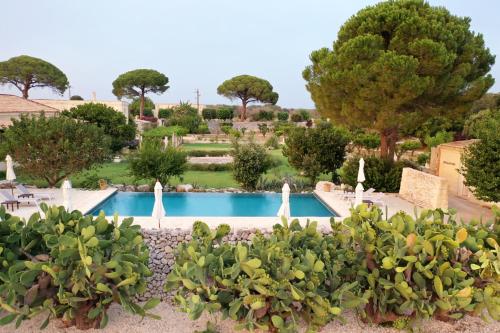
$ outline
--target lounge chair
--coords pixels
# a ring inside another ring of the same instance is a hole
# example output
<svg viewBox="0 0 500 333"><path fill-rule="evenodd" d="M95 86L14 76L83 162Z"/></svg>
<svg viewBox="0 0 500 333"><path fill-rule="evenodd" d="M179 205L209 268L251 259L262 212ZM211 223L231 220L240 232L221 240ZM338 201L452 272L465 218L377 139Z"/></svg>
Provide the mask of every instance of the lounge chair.
<svg viewBox="0 0 500 333"><path fill-rule="evenodd" d="M3 200L0 204L6 205L7 209L8 208L10 204L12 206L12 210L14 210L14 206L17 205L17 209L21 203L27 203L29 204L34 203L38 206L39 199L35 198L17 198L12 195L8 190L0 190L0 200Z"/></svg>
<svg viewBox="0 0 500 333"><path fill-rule="evenodd" d="M364 202L366 200L371 202L374 204L381 206L385 205L385 204L382 199L384 195L382 192L375 192L375 188L371 188L363 192L363 198ZM355 197L355 192L348 192L350 193L346 193L343 195L345 200L354 200L356 196Z"/></svg>
<svg viewBox="0 0 500 333"><path fill-rule="evenodd" d="M46 192L42 192L34 193L30 191L25 186L21 184L17 184L16 189L22 194L18 195L18 198L35 198L43 200L45 199L47 200L51 200L55 199L54 195L50 193Z"/></svg>

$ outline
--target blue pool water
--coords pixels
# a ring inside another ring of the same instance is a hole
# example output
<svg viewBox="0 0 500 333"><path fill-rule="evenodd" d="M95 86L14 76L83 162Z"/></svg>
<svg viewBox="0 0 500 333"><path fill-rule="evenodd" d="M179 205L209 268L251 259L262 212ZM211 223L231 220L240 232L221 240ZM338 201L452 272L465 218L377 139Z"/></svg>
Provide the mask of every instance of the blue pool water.
<svg viewBox="0 0 500 333"><path fill-rule="evenodd" d="M281 204L281 194L246 194L224 193L163 193L163 203L168 216L275 216ZM151 216L154 200L154 193L117 192L99 205L91 213L96 216L102 209L108 217L116 212L121 216ZM291 212L292 217L302 217L306 216L317 217L329 217L337 215L327 208L321 201L311 194L291 194L290 198Z"/></svg>

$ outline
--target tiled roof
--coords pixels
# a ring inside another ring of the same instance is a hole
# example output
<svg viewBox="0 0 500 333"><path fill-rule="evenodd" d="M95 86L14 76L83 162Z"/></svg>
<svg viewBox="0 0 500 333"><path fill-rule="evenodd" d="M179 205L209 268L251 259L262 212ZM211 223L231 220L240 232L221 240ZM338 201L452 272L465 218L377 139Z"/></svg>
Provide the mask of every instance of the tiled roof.
<svg viewBox="0 0 500 333"><path fill-rule="evenodd" d="M59 110L43 104L17 96L13 95L4 94L0 94L0 114L3 113L38 113L43 112L52 113L59 112Z"/></svg>

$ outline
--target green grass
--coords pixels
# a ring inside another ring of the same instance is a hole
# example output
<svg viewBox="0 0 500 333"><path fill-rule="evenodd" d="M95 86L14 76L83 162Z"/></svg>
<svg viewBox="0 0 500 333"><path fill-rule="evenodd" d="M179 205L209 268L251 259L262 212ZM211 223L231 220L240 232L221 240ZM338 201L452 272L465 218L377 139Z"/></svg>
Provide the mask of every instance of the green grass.
<svg viewBox="0 0 500 333"><path fill-rule="evenodd" d="M169 182L173 185L184 183L195 184L199 186L213 188L224 188L231 187L240 188L239 184L233 179L231 171L221 171L217 172L209 171L186 171L183 176L182 182L179 178L172 178ZM150 180L142 180L136 181L134 177L129 173L127 160L119 163L115 163L111 162L103 164L95 170L99 178L109 179L112 184L147 184L151 182ZM270 169L263 177L267 179L281 179L286 176L289 177L300 177L299 172L289 165L287 158L282 155L281 149L276 149L269 152L273 159L278 161L278 165ZM230 144L188 144L181 146L185 149L197 150L204 149L210 150L221 149L230 149ZM18 180L23 183L31 184L40 187L47 187L47 182L42 179L30 179L19 175ZM70 178L74 187L80 187L86 176L94 171L87 171L76 174ZM329 175L321 175L320 180L330 180Z"/></svg>
<svg viewBox="0 0 500 333"><path fill-rule="evenodd" d="M183 144L180 148L187 151L194 150L230 150L231 148L231 144L225 143L194 143L190 144Z"/></svg>

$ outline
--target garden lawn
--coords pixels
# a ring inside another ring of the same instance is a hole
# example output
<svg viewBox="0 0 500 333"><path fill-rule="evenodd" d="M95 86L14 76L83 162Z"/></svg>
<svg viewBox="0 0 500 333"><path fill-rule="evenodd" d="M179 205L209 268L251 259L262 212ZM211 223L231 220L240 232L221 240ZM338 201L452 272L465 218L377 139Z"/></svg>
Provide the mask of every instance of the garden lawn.
<svg viewBox="0 0 500 333"><path fill-rule="evenodd" d="M151 183L151 180L135 180L133 176L129 173L127 160L119 163L109 162L102 165L94 170L81 172L70 177L74 188L81 188L86 178L92 178L89 176L95 174L94 178L100 178L108 180L113 184L137 185ZM187 183L207 188L240 188L240 186L233 178L231 171L191 171L189 170L184 173L182 181L178 178L171 178L170 184L174 186L181 183ZM289 165L287 158L282 155L281 149L277 149L269 152L273 159L277 161L277 165L269 170L264 176L265 179L281 179L285 177L299 177L298 171ZM187 144L182 146L183 149L202 150L230 149L230 144ZM47 187L47 182L42 179L31 179L19 174L18 181L22 183L34 185L38 187ZM320 180L330 180L329 175L321 175Z"/></svg>

